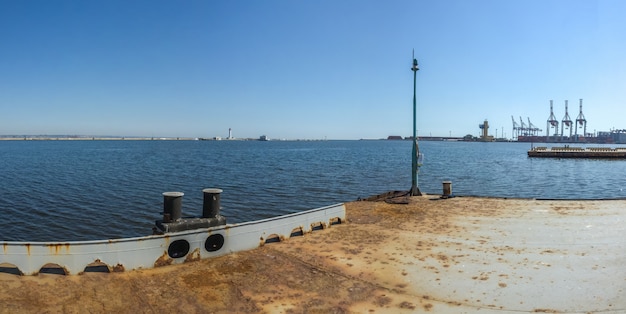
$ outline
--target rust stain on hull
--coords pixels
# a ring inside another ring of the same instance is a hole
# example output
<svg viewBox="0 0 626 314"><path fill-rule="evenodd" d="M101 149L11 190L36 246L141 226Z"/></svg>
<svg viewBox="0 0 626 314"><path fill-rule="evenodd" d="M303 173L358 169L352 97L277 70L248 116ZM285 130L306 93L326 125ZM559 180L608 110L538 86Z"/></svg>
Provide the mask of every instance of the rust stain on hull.
<svg viewBox="0 0 626 314"><path fill-rule="evenodd" d="M120 264L118 264L113 267L112 266L112 271L118 273L124 272L125 270L124 266Z"/></svg>
<svg viewBox="0 0 626 314"><path fill-rule="evenodd" d="M626 273L626 244L623 235L626 230L626 201L551 201L455 198L440 201L436 196L410 197L408 204L390 204L383 202L356 202L347 204L347 222L252 250L168 267L171 261L166 252L155 264L166 267L124 273L94 274L78 277L22 277L0 273L0 304L14 312L131 312L155 309L165 312L299 313L304 312L369 313L405 313L598 312L620 312L626 310L626 299L622 298ZM122 294L124 298L102 298ZM163 295L177 297L174 302Z"/></svg>
<svg viewBox="0 0 626 314"><path fill-rule="evenodd" d="M59 243L55 244L47 244L47 246L49 249L51 254L56 255L63 253L67 254L70 253L70 249L71 245L68 243Z"/></svg>
<svg viewBox="0 0 626 314"><path fill-rule="evenodd" d="M194 251L187 255L185 259L185 263L197 261L201 260L200 251L197 247Z"/></svg>
<svg viewBox="0 0 626 314"><path fill-rule="evenodd" d="M168 255L167 251L164 251L163 255L156 260L154 264L154 267L159 267L171 265L173 263L173 259L171 259Z"/></svg>

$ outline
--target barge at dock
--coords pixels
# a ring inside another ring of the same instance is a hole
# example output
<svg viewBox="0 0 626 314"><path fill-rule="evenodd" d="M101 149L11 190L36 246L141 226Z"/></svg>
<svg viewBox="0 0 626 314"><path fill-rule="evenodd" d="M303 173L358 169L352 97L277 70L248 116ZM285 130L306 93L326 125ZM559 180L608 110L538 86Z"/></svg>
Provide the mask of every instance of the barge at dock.
<svg viewBox="0 0 626 314"><path fill-rule="evenodd" d="M528 157L558 158L592 158L615 159L626 159L626 148L591 147L587 148L577 147L571 147L568 145L561 147L554 147L550 148L544 147L534 147L528 151Z"/></svg>

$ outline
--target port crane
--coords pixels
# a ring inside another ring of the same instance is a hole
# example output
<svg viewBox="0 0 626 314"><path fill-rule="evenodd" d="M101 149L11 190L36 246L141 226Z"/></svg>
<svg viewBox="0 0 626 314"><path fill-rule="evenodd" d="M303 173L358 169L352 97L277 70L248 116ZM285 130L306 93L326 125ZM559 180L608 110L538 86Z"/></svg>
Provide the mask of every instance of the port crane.
<svg viewBox="0 0 626 314"><path fill-rule="evenodd" d="M512 134L513 138L517 138L519 135L519 126L516 122L513 116L511 116L512 121L513 125L513 130Z"/></svg>
<svg viewBox="0 0 626 314"><path fill-rule="evenodd" d="M543 131L531 123L531 121L529 117L527 117L528 121L528 128L530 135L534 136L538 136L539 133Z"/></svg>
<svg viewBox="0 0 626 314"><path fill-rule="evenodd" d="M527 117L528 124L526 124L520 115L519 123L520 124L518 124L513 116L511 116L512 120L513 128L513 135L514 137L525 136L538 136L540 131L541 133L542 131L541 129L536 127L531 121L529 117Z"/></svg>
<svg viewBox="0 0 626 314"><path fill-rule="evenodd" d="M584 116L582 110L582 103L583 99L580 99L579 110L579 114L576 120L576 124L575 133L576 137L578 134L578 129L582 127L583 129L583 136L587 136L586 128L587 126L587 121Z"/></svg>
<svg viewBox="0 0 626 314"><path fill-rule="evenodd" d="M547 121L547 124L546 137L550 137L550 129L554 127L554 136L558 135L559 127L559 122L556 118L553 111L553 100L550 100L550 115Z"/></svg>
<svg viewBox="0 0 626 314"><path fill-rule="evenodd" d="M520 115L520 120L521 128L520 126L521 134L521 135L526 136L528 135L528 129L523 120L522 121L522 117Z"/></svg>
<svg viewBox="0 0 626 314"><path fill-rule="evenodd" d="M569 129L569 138L573 137L572 136L572 123L573 123L568 113L568 100L565 100L565 115L562 121L561 136L562 139L564 135L564 131L566 128Z"/></svg>

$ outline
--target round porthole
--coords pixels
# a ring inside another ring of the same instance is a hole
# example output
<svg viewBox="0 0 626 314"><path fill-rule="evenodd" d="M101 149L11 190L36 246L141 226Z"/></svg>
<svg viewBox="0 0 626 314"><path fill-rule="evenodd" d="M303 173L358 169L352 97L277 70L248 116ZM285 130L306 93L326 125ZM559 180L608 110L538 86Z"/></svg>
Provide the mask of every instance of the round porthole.
<svg viewBox="0 0 626 314"><path fill-rule="evenodd" d="M169 245L168 251L168 255L172 258L178 258L183 257L189 253L190 247L189 243L185 240L176 240Z"/></svg>
<svg viewBox="0 0 626 314"><path fill-rule="evenodd" d="M205 248L208 252L212 252L220 250L223 246L224 242L224 237L220 234L212 234L206 239L205 244Z"/></svg>

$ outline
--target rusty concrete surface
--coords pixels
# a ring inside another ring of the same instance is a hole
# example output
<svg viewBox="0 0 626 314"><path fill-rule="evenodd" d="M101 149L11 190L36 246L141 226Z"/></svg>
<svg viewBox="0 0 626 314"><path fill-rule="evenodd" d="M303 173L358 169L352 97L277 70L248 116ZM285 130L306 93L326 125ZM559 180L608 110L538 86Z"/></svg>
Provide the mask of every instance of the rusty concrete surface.
<svg viewBox="0 0 626 314"><path fill-rule="evenodd" d="M383 202L354 202L346 204L348 221L328 229L266 245L255 250L199 261L147 270L107 274L93 273L67 277L58 275L20 276L0 273L0 313L164 313L168 312L197 313L509 313L531 312L552 313L626 313L626 201L550 201L459 197L443 200L431 195L409 198L408 204L390 204Z"/></svg>

